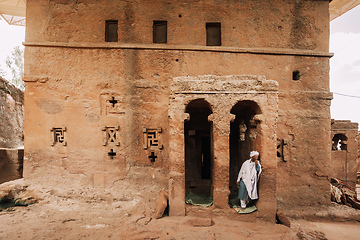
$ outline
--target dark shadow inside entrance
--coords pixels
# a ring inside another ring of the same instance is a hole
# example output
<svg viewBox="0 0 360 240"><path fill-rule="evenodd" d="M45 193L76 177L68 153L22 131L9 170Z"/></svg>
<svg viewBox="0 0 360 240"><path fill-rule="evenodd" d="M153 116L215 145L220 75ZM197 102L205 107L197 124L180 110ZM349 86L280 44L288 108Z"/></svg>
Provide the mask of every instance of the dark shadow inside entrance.
<svg viewBox="0 0 360 240"><path fill-rule="evenodd" d="M229 186L230 191L231 195L238 194L238 188L236 183L239 171L244 161L248 160L250 151L256 150L259 151L258 146L260 146L259 141L259 132L258 126L259 122L254 118L256 114L260 114L260 108L255 102L251 101L240 101L232 108L231 113L236 116L235 120L230 124L230 135L229 137L230 147Z"/></svg>
<svg viewBox="0 0 360 240"><path fill-rule="evenodd" d="M197 194L204 194L212 196L213 149L212 142L212 123L208 121L208 117L212 112L211 108L209 103L202 99L197 99L189 103L186 108L186 112L190 114L190 120L186 122L184 127L185 133L185 188L186 194L190 191Z"/></svg>

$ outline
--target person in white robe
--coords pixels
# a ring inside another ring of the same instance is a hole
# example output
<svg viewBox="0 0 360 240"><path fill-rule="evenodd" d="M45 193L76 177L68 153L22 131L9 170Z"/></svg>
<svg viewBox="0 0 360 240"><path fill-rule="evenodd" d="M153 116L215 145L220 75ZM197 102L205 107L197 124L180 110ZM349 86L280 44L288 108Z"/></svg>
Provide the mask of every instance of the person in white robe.
<svg viewBox="0 0 360 240"><path fill-rule="evenodd" d="M239 189L238 197L240 201L241 208L246 208L246 201L249 200L253 200L258 199L258 196L257 185L261 171L261 165L259 159L259 152L255 151L251 151L250 155L250 159L247 160L243 163L238 175L237 182Z"/></svg>

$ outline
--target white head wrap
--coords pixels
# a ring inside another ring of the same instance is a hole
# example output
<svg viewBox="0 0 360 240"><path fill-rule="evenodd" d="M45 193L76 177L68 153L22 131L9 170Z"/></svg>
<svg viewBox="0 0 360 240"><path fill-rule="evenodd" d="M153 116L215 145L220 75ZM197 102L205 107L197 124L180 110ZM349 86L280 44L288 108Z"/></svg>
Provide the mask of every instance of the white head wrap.
<svg viewBox="0 0 360 240"><path fill-rule="evenodd" d="M251 151L250 154L250 156L251 158L256 155L259 155L259 152L255 151Z"/></svg>

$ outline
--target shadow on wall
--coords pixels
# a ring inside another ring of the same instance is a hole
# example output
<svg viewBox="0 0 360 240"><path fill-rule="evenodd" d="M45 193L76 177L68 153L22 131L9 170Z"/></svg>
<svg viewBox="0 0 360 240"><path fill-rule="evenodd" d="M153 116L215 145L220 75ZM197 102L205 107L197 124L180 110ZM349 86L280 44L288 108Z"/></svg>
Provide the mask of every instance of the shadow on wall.
<svg viewBox="0 0 360 240"><path fill-rule="evenodd" d="M23 174L23 165L24 149L6 149L2 148L1 150L0 148L0 184L9 181L17 179L22 178Z"/></svg>

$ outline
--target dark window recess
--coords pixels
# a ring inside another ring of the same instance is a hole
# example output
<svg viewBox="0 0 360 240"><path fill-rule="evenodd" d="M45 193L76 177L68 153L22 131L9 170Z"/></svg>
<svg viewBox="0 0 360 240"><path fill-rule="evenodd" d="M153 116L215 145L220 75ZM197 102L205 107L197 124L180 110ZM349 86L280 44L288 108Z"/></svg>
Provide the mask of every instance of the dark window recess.
<svg viewBox="0 0 360 240"><path fill-rule="evenodd" d="M293 72L293 80L300 80L300 72L296 70L294 71Z"/></svg>
<svg viewBox="0 0 360 240"><path fill-rule="evenodd" d="M209 46L221 46L221 23L206 23L206 45Z"/></svg>
<svg viewBox="0 0 360 240"><path fill-rule="evenodd" d="M105 24L105 41L108 42L118 42L118 21L116 20L107 20Z"/></svg>
<svg viewBox="0 0 360 240"><path fill-rule="evenodd" d="M340 150L347 150L347 137L343 134L335 134L332 140L332 149L333 151Z"/></svg>
<svg viewBox="0 0 360 240"><path fill-rule="evenodd" d="M153 21L153 43L167 43L167 21Z"/></svg>

